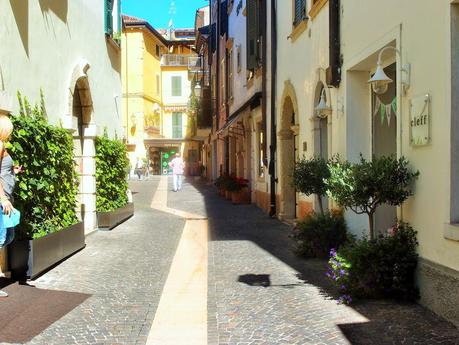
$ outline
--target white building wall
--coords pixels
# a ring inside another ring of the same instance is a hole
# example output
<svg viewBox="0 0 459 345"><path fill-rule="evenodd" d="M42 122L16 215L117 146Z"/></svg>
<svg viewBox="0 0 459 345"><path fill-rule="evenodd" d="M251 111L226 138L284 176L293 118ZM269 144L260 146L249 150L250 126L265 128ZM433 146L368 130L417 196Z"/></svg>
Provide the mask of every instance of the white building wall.
<svg viewBox="0 0 459 345"><path fill-rule="evenodd" d="M39 1L0 1L0 36L1 40L0 59L1 86L14 98L14 112L19 111L15 95L18 90L33 104L39 100L39 89L43 89L50 122L57 124L64 116L69 114L69 89L75 86L70 85L73 71L81 61L87 61L90 67L87 72L93 103L95 121L99 135L106 127L110 134L122 133L121 118L121 90L119 50L106 40L104 30L104 1L74 0L58 2L45 2L51 4L46 7Z"/></svg>

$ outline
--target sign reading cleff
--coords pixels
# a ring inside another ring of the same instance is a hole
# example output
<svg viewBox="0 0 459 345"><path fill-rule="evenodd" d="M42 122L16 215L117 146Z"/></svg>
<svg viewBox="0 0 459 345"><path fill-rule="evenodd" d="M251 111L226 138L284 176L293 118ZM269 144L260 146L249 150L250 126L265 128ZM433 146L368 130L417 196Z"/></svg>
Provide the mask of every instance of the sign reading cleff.
<svg viewBox="0 0 459 345"><path fill-rule="evenodd" d="M431 140L431 98L429 94L425 94L421 96L413 97L410 101L410 142L411 146L423 146L429 144Z"/></svg>

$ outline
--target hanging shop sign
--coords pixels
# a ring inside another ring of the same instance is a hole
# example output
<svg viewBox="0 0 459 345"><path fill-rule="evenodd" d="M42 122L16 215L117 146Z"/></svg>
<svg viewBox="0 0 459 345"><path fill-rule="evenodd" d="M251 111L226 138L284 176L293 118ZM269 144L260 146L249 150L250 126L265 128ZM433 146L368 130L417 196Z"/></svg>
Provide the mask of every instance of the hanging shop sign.
<svg viewBox="0 0 459 345"><path fill-rule="evenodd" d="M410 144L413 146L423 146L429 144L431 140L431 98L429 94L425 94L425 95L414 97L410 100Z"/></svg>

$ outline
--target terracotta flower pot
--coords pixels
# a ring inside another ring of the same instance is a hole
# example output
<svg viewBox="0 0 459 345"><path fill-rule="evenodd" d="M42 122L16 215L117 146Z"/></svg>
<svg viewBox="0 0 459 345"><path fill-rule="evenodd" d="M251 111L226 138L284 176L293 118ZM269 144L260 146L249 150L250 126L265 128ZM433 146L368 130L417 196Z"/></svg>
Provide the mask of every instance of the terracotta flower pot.
<svg viewBox="0 0 459 345"><path fill-rule="evenodd" d="M227 200L231 200L232 198L231 194L233 193L231 192L226 190L225 192L225 196Z"/></svg>
<svg viewBox="0 0 459 345"><path fill-rule="evenodd" d="M240 193L241 195L241 203L244 204L250 204L250 192L249 188L245 187L247 188L243 188Z"/></svg>
<svg viewBox="0 0 459 345"><path fill-rule="evenodd" d="M236 192L232 192L231 195L231 200L233 204L237 205L242 203L242 191L238 191Z"/></svg>

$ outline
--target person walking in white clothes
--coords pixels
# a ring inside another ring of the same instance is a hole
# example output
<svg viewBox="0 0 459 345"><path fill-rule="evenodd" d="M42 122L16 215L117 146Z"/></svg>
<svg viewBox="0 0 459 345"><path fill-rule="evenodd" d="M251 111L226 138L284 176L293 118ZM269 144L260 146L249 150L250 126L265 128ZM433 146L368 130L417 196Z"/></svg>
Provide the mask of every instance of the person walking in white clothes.
<svg viewBox="0 0 459 345"><path fill-rule="evenodd" d="M182 178L184 171L185 164L184 164L183 160L180 155L181 154L176 152L174 160L173 158L169 164L169 165L172 169L173 177L173 184L174 192L176 192L181 189L182 185Z"/></svg>

